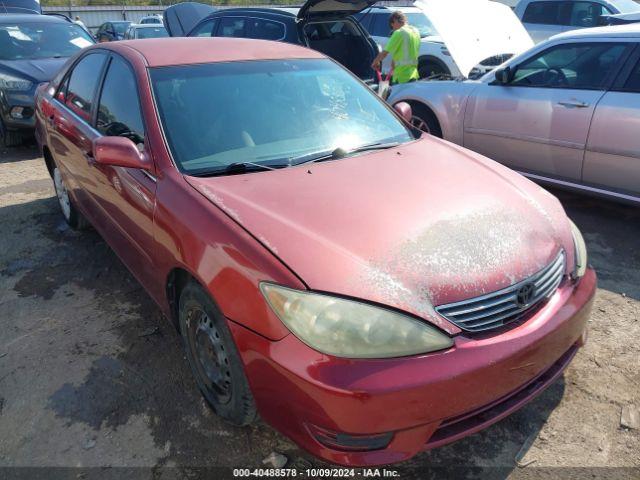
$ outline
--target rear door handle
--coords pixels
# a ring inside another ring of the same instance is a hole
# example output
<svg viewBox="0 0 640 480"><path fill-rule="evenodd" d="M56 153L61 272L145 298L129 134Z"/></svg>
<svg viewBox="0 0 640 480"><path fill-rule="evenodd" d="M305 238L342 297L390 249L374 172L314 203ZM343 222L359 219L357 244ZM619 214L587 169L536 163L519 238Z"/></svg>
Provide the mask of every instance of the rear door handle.
<svg viewBox="0 0 640 480"><path fill-rule="evenodd" d="M575 101L567 101L565 102L558 102L558 105L568 108L585 108L589 107L589 104L585 102Z"/></svg>
<svg viewBox="0 0 640 480"><path fill-rule="evenodd" d="M88 164L91 166L95 165L96 162L92 152L83 152L83 155Z"/></svg>

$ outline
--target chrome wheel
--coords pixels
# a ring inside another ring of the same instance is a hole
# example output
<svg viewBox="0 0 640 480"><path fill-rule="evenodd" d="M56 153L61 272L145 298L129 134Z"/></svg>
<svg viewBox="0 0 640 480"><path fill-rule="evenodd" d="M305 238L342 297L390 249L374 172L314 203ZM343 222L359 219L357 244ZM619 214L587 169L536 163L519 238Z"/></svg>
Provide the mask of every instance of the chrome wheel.
<svg viewBox="0 0 640 480"><path fill-rule="evenodd" d="M214 323L205 312L199 309L192 309L188 314L187 322L188 330L188 338L195 358L197 371L204 386L214 394L220 404L228 403L231 398L231 371L229 359L220 334Z"/></svg>
<svg viewBox="0 0 640 480"><path fill-rule="evenodd" d="M71 205L67 190L61 177L60 170L56 167L54 170L54 185L59 204L65 219L69 222L71 218Z"/></svg>

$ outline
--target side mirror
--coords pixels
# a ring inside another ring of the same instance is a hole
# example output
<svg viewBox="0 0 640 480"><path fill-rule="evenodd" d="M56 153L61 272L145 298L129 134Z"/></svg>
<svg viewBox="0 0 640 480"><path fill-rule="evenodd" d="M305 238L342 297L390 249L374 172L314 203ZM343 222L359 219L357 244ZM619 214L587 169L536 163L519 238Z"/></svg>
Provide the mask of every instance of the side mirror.
<svg viewBox="0 0 640 480"><path fill-rule="evenodd" d="M97 138L93 143L94 157L97 164L117 166L137 169L149 170L151 166L148 157L139 151L137 146L129 139L124 137L106 136Z"/></svg>
<svg viewBox="0 0 640 480"><path fill-rule="evenodd" d="M413 117L412 110L411 106L406 102L400 102L394 105L394 110L405 120L410 123Z"/></svg>
<svg viewBox="0 0 640 480"><path fill-rule="evenodd" d="M495 77L495 82L500 85L506 85L510 83L513 77L512 70L509 66L504 68L501 68L495 71L494 75Z"/></svg>

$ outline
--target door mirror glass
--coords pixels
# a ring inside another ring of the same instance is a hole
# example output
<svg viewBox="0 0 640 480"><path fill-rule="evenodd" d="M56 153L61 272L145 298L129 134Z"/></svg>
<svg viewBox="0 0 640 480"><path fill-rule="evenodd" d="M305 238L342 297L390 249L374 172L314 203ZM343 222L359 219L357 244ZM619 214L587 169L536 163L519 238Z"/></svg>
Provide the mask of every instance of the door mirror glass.
<svg viewBox="0 0 640 480"><path fill-rule="evenodd" d="M94 141L93 146L95 160L97 164L116 166L138 169L149 170L150 163L144 154L140 152L138 148L132 141L127 138L121 137L99 137Z"/></svg>
<svg viewBox="0 0 640 480"><path fill-rule="evenodd" d="M394 107L395 111L406 121L410 123L412 119L413 115L412 114L412 109L410 105L406 102L400 102L394 105Z"/></svg>

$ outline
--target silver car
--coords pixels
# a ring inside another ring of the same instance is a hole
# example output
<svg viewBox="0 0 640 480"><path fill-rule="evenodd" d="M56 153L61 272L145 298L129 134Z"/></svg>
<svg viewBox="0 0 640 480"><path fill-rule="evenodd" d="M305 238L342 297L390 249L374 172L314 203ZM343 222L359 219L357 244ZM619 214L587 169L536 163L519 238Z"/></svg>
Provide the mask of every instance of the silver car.
<svg viewBox="0 0 640 480"><path fill-rule="evenodd" d="M537 181L640 204L640 23L621 26L579 30L558 35L503 64L500 68L476 81L416 82L393 87L389 101L392 105L405 100L411 105L415 124L426 131L485 155L504 164Z"/></svg>

